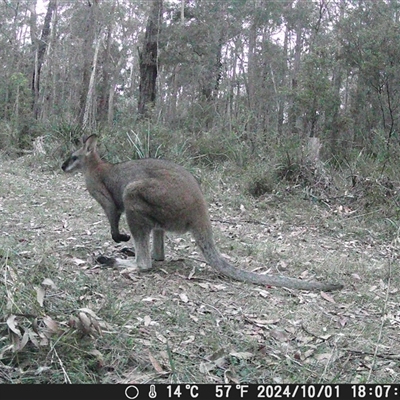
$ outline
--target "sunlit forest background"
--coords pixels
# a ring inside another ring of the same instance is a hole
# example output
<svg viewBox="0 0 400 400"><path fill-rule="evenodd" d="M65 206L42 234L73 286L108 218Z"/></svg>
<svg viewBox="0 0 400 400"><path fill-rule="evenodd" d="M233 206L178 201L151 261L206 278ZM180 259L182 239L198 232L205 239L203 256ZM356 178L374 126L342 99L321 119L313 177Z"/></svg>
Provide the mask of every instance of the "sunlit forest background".
<svg viewBox="0 0 400 400"><path fill-rule="evenodd" d="M399 1L393 0L318 0L284 0L278 1L256 0L140 0L34 1L1 1L0 104L0 149L8 154L25 154L39 146L46 155L46 162L61 159L71 143L76 145L83 132L99 133L116 159L149 156L218 164L228 161L249 173L248 180L256 180L250 191L258 196L269 190L276 180L285 179L330 185L330 168L346 170L344 180L353 187L364 179L379 179L385 190L393 188L392 178L399 148L400 46Z"/></svg>

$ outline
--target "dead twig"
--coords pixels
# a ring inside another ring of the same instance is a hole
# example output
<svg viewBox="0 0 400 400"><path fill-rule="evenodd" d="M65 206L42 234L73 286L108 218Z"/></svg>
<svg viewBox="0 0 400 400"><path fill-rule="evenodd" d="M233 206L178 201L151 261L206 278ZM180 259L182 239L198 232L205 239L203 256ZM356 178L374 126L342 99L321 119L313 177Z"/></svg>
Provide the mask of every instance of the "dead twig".
<svg viewBox="0 0 400 400"><path fill-rule="evenodd" d="M260 221L247 219L248 220L240 220L236 221L220 219L215 218L211 218L212 223L213 222L217 222L225 224L234 225L242 224L245 223L249 224L266 226L270 226L270 224L269 223L265 223Z"/></svg>
<svg viewBox="0 0 400 400"><path fill-rule="evenodd" d="M341 349L345 352L349 352L357 355L364 356L373 356L377 358L392 360L400 360L400 354L387 354L377 353L376 351L372 352L354 349L347 348L343 348L345 349Z"/></svg>

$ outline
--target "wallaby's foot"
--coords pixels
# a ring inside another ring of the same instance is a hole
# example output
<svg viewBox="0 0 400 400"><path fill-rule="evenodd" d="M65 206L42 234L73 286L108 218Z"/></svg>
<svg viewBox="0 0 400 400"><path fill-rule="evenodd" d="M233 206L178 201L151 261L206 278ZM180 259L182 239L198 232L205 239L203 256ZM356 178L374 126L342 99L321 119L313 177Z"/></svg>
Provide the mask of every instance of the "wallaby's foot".
<svg viewBox="0 0 400 400"><path fill-rule="evenodd" d="M112 267L115 265L116 260L113 258L108 257L104 256L100 256L96 258L96 262L103 265L107 266Z"/></svg>
<svg viewBox="0 0 400 400"><path fill-rule="evenodd" d="M139 270L135 261L131 259L112 258L104 256L100 256L95 260L100 264L101 264L105 266L116 268L123 268L136 271Z"/></svg>
<svg viewBox="0 0 400 400"><path fill-rule="evenodd" d="M152 255L152 259L155 261L164 261L165 259L165 258L164 254L161 255L155 252L153 252Z"/></svg>
<svg viewBox="0 0 400 400"><path fill-rule="evenodd" d="M126 242L130 240L130 235L123 234L117 233L119 234L112 234L112 237L114 241L118 243L122 242Z"/></svg>
<svg viewBox="0 0 400 400"><path fill-rule="evenodd" d="M123 254L130 257L134 257L135 255L135 249L133 248L129 248L125 247L120 250Z"/></svg>
<svg viewBox="0 0 400 400"><path fill-rule="evenodd" d="M150 263L138 263L137 266L137 268L141 271L146 272L144 271L148 271L152 269L152 264Z"/></svg>
<svg viewBox="0 0 400 400"><path fill-rule="evenodd" d="M152 267L151 263L141 262L143 263L137 264L136 260L130 259L112 258L104 256L101 256L97 257L96 262L105 266L116 268L124 268L139 271L147 271L151 269Z"/></svg>

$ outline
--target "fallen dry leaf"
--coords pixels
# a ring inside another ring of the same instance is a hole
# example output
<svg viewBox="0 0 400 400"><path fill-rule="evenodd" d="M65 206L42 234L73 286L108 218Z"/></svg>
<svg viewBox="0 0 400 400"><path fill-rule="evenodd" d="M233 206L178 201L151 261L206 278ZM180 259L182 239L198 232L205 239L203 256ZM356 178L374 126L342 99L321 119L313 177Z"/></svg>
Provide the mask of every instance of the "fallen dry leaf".
<svg viewBox="0 0 400 400"><path fill-rule="evenodd" d="M315 355L315 359L319 361L331 360L330 359L332 358L332 354L330 353L321 353L323 354L319 354Z"/></svg>
<svg viewBox="0 0 400 400"><path fill-rule="evenodd" d="M215 368L215 363L211 362L201 362L199 366L199 371L204 374L205 374L211 371Z"/></svg>
<svg viewBox="0 0 400 400"><path fill-rule="evenodd" d="M1 360L6 352L9 351L13 350L14 346L15 345L11 344L7 346L4 346L4 347L0 349L0 360Z"/></svg>
<svg viewBox="0 0 400 400"><path fill-rule="evenodd" d="M185 303L187 303L189 301L188 296L184 293L180 293L182 294L179 294L180 299Z"/></svg>
<svg viewBox="0 0 400 400"><path fill-rule="evenodd" d="M213 291L222 291L226 289L226 285L222 284L213 284L212 287Z"/></svg>
<svg viewBox="0 0 400 400"><path fill-rule="evenodd" d="M81 311L85 313L85 314L89 314L92 317L96 319L100 319L93 310L92 310L88 308L85 307L83 308L78 309L78 311Z"/></svg>
<svg viewBox="0 0 400 400"><path fill-rule="evenodd" d="M89 354L94 355L96 359L99 367L103 367L104 365L104 357L102 353L99 350L95 349L90 351L89 350Z"/></svg>
<svg viewBox="0 0 400 400"><path fill-rule="evenodd" d="M18 337L17 340L14 344L14 351L21 351L25 346L28 343L29 339L29 333L26 331L25 331L21 340Z"/></svg>
<svg viewBox="0 0 400 400"><path fill-rule="evenodd" d="M240 359L246 360L251 358L255 355L253 353L247 352L230 352L229 355L234 357Z"/></svg>
<svg viewBox="0 0 400 400"><path fill-rule="evenodd" d="M230 384L232 382L236 384L239 384L240 382L240 380L236 375L231 369L229 369L224 372L224 381L226 384Z"/></svg>
<svg viewBox="0 0 400 400"><path fill-rule="evenodd" d="M21 332L17 326L16 316L14 315L10 315L7 319L7 325L11 331L18 335L20 337L22 337L22 333Z"/></svg>
<svg viewBox="0 0 400 400"><path fill-rule="evenodd" d="M31 342L35 347L39 348L39 342L37 338L38 338L38 334L37 334L31 330L28 330L29 338Z"/></svg>
<svg viewBox="0 0 400 400"><path fill-rule="evenodd" d="M325 292L321 291L320 294L323 299L327 301L332 303L336 303L333 297Z"/></svg>
<svg viewBox="0 0 400 400"><path fill-rule="evenodd" d="M285 342L289 340L289 334L288 334L282 330L277 329L273 329L270 331L270 335L277 340L281 342Z"/></svg>
<svg viewBox="0 0 400 400"><path fill-rule="evenodd" d="M50 332L51 333L56 333L60 330L59 329L57 322L52 319L52 318L48 316L44 316L46 317L43 317L43 321L46 325Z"/></svg>
<svg viewBox="0 0 400 400"><path fill-rule="evenodd" d="M315 350L316 349L310 349L306 351L302 354L302 360L306 359L310 357L314 354Z"/></svg>
<svg viewBox="0 0 400 400"><path fill-rule="evenodd" d="M194 335L190 335L188 339L182 342L182 344L186 344L193 343L195 341L195 337Z"/></svg>
<svg viewBox="0 0 400 400"><path fill-rule="evenodd" d="M43 307L45 294L45 289L41 287L36 287L35 285L34 289L36 290L36 297L38 304L39 302L40 307Z"/></svg>
<svg viewBox="0 0 400 400"><path fill-rule="evenodd" d="M195 274L196 272L196 267L194 266L191 271L189 275L188 276L188 280L191 280Z"/></svg>
<svg viewBox="0 0 400 400"><path fill-rule="evenodd" d="M42 286L47 286L51 288L51 289L55 289L57 288L55 284L51 279L47 278L45 278L41 283Z"/></svg>
<svg viewBox="0 0 400 400"><path fill-rule="evenodd" d="M160 300L159 298L151 297L148 297L144 298L140 301L145 302L154 302Z"/></svg>
<svg viewBox="0 0 400 400"><path fill-rule="evenodd" d="M264 298L266 298L270 296L271 294L271 293L265 290L261 290L263 289L259 290L259 295Z"/></svg>
<svg viewBox="0 0 400 400"><path fill-rule="evenodd" d="M78 313L79 319L82 325L83 330L87 333L89 333L91 329L90 330L91 322L90 318L83 312Z"/></svg>
<svg viewBox="0 0 400 400"><path fill-rule="evenodd" d="M160 374L164 374L167 372L165 371L164 371L160 364L149 351L148 354L150 361L154 369Z"/></svg>
<svg viewBox="0 0 400 400"><path fill-rule="evenodd" d="M74 263L75 264L78 266L83 265L81 264L85 264L85 261L75 257L73 257L72 260Z"/></svg>
<svg viewBox="0 0 400 400"><path fill-rule="evenodd" d="M203 283L201 282L196 284L204 289L209 290L210 286L210 284L208 283Z"/></svg>
<svg viewBox="0 0 400 400"><path fill-rule="evenodd" d="M351 277L355 280L361 281L361 277L356 273L352 273L354 274L351 274Z"/></svg>
<svg viewBox="0 0 400 400"><path fill-rule="evenodd" d="M158 340L163 343L166 344L168 340L167 339L167 338L160 333L156 331L155 334Z"/></svg>

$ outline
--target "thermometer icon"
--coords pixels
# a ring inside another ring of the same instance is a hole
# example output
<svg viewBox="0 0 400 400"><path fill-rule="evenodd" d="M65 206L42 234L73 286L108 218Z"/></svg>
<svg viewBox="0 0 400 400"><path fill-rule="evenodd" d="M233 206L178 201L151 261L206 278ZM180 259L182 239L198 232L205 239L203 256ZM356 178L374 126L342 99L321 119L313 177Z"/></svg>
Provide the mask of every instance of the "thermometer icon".
<svg viewBox="0 0 400 400"><path fill-rule="evenodd" d="M153 385L150 385L150 389L149 394L148 393L149 398L153 399L156 398L157 394L156 392L155 385L151 384Z"/></svg>

